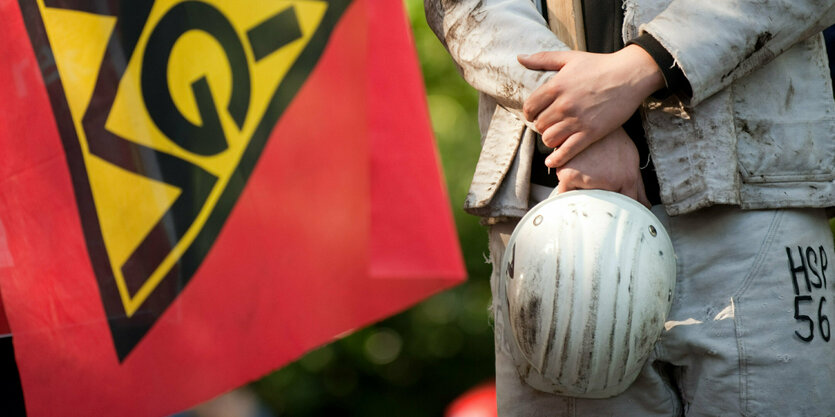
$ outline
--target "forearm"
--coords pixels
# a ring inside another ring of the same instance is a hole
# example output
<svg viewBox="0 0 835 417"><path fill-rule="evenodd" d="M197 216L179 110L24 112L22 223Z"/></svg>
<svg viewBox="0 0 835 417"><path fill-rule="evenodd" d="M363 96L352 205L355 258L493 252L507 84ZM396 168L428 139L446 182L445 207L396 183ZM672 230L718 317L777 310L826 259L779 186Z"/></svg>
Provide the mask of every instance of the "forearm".
<svg viewBox="0 0 835 417"><path fill-rule="evenodd" d="M519 64L516 58L518 54L528 54L549 50L565 50L569 49L552 34L530 0L463 0L457 1L425 0L425 9L429 25L447 49L465 80L478 90L495 98L499 104L521 117L521 109L524 101L532 91L551 77L555 73L529 70Z"/></svg>

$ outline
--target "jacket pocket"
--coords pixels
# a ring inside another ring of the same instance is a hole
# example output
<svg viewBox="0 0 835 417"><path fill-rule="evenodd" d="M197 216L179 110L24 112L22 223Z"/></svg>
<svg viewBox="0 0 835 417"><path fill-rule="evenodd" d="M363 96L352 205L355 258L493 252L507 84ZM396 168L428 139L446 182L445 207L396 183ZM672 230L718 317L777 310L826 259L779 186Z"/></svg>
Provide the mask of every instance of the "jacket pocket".
<svg viewBox="0 0 835 417"><path fill-rule="evenodd" d="M826 54L819 38L813 37L796 45L753 73L733 84L732 88L739 168L743 183L818 181L831 181L835 176L835 142L832 135L835 130L835 111L825 58Z"/></svg>
<svg viewBox="0 0 835 417"><path fill-rule="evenodd" d="M830 119L817 121L778 122L761 119L738 119L735 121L737 134L737 149L740 173L744 183L819 181L830 181L834 179L833 166L835 159L835 142L830 137L835 130L835 120Z"/></svg>

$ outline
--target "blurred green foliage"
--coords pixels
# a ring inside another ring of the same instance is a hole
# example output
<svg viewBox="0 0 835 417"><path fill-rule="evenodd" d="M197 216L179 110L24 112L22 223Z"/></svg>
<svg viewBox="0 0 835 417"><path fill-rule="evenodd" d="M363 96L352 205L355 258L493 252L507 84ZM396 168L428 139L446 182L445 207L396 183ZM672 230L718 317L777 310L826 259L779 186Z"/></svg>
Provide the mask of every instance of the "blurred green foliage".
<svg viewBox="0 0 835 417"><path fill-rule="evenodd" d="M465 214L461 208L478 155L479 139L477 124L477 94L458 74L445 50L426 24L421 0L405 0L425 81L430 112L469 278L468 282L431 298L404 312L309 353L298 361L250 385L270 409L280 416L440 416L452 400L471 387L493 377L493 340L487 312L490 298L489 280L490 266L484 261L487 254L486 232L476 218Z"/></svg>

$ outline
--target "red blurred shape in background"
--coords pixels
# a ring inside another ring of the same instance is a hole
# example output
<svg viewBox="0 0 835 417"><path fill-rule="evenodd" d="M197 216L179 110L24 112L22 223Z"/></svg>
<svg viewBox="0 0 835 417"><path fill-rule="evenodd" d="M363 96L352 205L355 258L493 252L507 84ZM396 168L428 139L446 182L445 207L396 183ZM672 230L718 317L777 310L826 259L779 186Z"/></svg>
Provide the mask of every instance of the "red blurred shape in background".
<svg viewBox="0 0 835 417"><path fill-rule="evenodd" d="M467 391L455 400L447 409L444 417L497 417L496 389L494 380L479 385Z"/></svg>

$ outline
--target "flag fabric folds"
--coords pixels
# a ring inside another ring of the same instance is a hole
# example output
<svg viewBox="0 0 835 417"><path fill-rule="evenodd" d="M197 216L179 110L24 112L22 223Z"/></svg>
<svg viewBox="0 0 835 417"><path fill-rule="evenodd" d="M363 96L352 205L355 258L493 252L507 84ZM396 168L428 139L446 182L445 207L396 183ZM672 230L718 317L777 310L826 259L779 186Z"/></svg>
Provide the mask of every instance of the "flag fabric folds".
<svg viewBox="0 0 835 417"><path fill-rule="evenodd" d="M0 293L12 334L28 415L170 415L254 379L355 328L377 321L463 279L463 266L434 147L420 74L401 3L364 0L288 0L241 2L230 0L0 0L0 190Z"/></svg>

